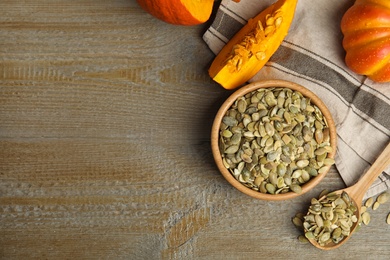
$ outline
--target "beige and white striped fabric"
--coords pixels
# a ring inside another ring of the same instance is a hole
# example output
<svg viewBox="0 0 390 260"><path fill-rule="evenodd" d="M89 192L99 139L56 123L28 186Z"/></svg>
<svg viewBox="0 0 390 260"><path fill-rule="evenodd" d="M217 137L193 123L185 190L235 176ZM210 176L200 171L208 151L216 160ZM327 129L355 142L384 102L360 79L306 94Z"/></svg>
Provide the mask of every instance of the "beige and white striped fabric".
<svg viewBox="0 0 390 260"><path fill-rule="evenodd" d="M321 97L331 112L335 120L338 134L338 146L336 156L336 166L347 186L355 183L390 141L390 83L375 83L364 76L357 75L348 69L344 62L345 53L342 47L342 34L340 30L340 21L345 11L353 4L354 0L299 0L294 19L287 36L281 46L266 65L250 82L267 79L282 79L295 82L306 87ZM249 19L274 2L276 0L241 0L238 4L230 0L222 0L213 22L203 36L204 40L216 55L224 45ZM388 167L366 193L367 198L389 189L390 185L390 167Z"/></svg>

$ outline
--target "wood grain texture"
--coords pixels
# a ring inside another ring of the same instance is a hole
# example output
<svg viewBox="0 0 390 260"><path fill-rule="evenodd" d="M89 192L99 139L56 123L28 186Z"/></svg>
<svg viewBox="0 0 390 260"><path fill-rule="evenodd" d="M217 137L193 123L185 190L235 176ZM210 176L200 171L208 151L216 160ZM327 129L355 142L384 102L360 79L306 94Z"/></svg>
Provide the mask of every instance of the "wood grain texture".
<svg viewBox="0 0 390 260"><path fill-rule="evenodd" d="M154 19L139 8L135 0L117 0L113 1L93 0L69 1L29 0L23 1L1 0L0 8L0 259L273 259L351 259L390 259L390 227L384 221L390 207L384 205L372 214L370 226L364 227L338 251L322 252L309 245L301 245L296 238L300 233L291 223L291 218L298 212L305 210L312 196L316 196L323 188L337 189L345 186L334 168L318 187L304 196L287 202L267 202L253 199L232 188L217 170L212 157L210 145L210 132L213 118L221 104L230 93L211 81L206 71L214 56L200 37L208 25L189 27L173 26Z"/></svg>

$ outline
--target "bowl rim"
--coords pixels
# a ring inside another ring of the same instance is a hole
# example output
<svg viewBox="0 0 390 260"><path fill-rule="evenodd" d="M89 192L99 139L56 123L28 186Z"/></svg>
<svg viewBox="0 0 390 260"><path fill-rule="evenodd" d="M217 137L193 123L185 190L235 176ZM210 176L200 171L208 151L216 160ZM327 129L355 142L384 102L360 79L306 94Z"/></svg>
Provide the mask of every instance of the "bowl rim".
<svg viewBox="0 0 390 260"><path fill-rule="evenodd" d="M316 186L326 175L330 171L331 166L323 173L311 179L300 187L302 187L302 192L300 193L289 192L281 194L267 194L256 191L249 188L240 183L224 166L222 160L222 156L219 149L219 143L220 127L222 119L226 112L236 100L237 98L257 89L264 88L273 88L277 87L288 88L298 91L303 95L310 98L310 101L320 109L327 121L330 132L330 144L332 148L332 152L328 153L328 158L334 158L337 146L337 136L335 124L332 116L328 108L316 94L301 85L291 81L275 79L276 80L262 80L250 83L238 89L229 96L220 107L214 119L211 131L211 143L212 153L216 164L223 177L234 187L245 194L258 199L271 201L288 200L303 195Z"/></svg>

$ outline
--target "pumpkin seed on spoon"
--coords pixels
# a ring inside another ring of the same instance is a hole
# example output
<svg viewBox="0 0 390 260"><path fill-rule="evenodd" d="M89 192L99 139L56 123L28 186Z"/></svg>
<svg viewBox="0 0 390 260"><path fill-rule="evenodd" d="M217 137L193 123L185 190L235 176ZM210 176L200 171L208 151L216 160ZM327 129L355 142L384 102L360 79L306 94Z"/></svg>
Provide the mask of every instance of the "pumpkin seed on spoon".
<svg viewBox="0 0 390 260"><path fill-rule="evenodd" d="M376 179L390 163L390 142L373 164L357 183L345 189L332 192L318 199L312 199L308 212L304 219L303 225L306 237L312 245L320 249L327 250L338 248L349 239L357 227L360 220L362 211L361 207L364 196L367 190ZM365 221L369 221L367 218Z"/></svg>

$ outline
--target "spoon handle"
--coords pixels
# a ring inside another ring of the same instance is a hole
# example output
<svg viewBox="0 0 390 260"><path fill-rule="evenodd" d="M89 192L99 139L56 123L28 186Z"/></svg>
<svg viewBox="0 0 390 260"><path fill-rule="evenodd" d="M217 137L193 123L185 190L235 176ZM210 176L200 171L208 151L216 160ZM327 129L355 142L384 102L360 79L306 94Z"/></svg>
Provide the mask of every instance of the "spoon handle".
<svg viewBox="0 0 390 260"><path fill-rule="evenodd" d="M359 180L357 183L350 187L350 193L354 193L354 196L358 197L362 199L363 199L364 196L366 192L371 185L377 178L387 167L390 163L390 143L389 143L384 150L375 161L372 165L366 172Z"/></svg>

